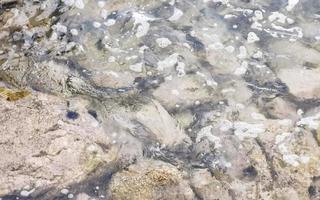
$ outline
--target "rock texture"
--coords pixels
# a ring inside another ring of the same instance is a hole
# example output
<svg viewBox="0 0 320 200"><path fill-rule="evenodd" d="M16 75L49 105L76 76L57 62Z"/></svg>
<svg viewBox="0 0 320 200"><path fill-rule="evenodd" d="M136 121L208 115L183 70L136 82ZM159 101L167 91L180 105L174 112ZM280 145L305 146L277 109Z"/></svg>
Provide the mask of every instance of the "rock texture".
<svg viewBox="0 0 320 200"><path fill-rule="evenodd" d="M89 114L85 108L86 102L80 99L75 100L77 105L73 105L72 111L67 106L67 102L63 99L49 95L33 92L30 96L20 101L9 103L5 100L1 98L1 133L0 146L2 154L0 161L1 181L0 196L26 188L27 191L34 191L35 188L40 188L44 190L54 187L57 189L65 187L74 182L78 182L83 180L94 174L99 167L106 166L112 167L116 159L116 149L111 146L111 141L96 119Z"/></svg>
<svg viewBox="0 0 320 200"><path fill-rule="evenodd" d="M24 199L47 200L131 199L254 200L318 200L320 195L320 33L319 16L320 4L318 0L182 0L40 0L0 0L0 200Z"/></svg>
<svg viewBox="0 0 320 200"><path fill-rule="evenodd" d="M187 181L183 179L182 174L173 166L169 164L163 162L157 161L146 160L130 166L127 170L120 172L112 178L109 191L111 199L119 200L126 199L171 199L175 198L180 199L194 199L193 193Z"/></svg>

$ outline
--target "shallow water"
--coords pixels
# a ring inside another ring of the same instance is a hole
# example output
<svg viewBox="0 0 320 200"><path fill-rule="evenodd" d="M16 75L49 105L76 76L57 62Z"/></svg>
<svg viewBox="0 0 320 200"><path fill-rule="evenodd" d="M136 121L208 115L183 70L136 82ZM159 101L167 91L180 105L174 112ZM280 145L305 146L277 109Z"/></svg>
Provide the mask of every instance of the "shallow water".
<svg viewBox="0 0 320 200"><path fill-rule="evenodd" d="M320 4L317 0L127 0L52 0L30 1L0 0L0 89L1 103L0 126L0 150L5 154L0 160L0 186L0 199L58 199L276 199L320 199L319 146L320 140ZM153 171L161 169L161 176ZM91 153L90 146L96 147ZM142 182L136 185L131 182Z"/></svg>

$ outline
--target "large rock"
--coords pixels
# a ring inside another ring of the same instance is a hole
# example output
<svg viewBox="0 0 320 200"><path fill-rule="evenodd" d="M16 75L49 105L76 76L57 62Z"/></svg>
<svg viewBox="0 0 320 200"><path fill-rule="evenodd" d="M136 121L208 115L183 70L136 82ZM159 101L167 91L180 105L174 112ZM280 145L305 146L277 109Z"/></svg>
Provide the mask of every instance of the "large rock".
<svg viewBox="0 0 320 200"><path fill-rule="evenodd" d="M289 87L289 91L294 95L298 97L303 99L318 98L320 97L320 69L312 69L314 70L308 69L299 68L297 67L293 68L289 67L291 68L284 68L280 69L278 73L278 77Z"/></svg>
<svg viewBox="0 0 320 200"><path fill-rule="evenodd" d="M98 171L98 168L103 166L111 168L116 158L115 148L112 147L108 137L96 119L88 113L85 107L88 101L79 99L69 101L71 107L67 108L67 102L60 98L49 95L33 92L30 96L15 102L9 102L0 97L0 119L1 123L0 136L0 150L2 155L0 158L0 196L10 193L20 191L25 188L29 191L35 191L52 188L58 189L66 186L72 183L81 181Z"/></svg>
<svg viewBox="0 0 320 200"><path fill-rule="evenodd" d="M202 169L194 172L191 179L191 183L194 189L198 196L202 199L218 199L231 200L231 198L228 193L228 188L218 180L214 177L212 176L208 170L204 170Z"/></svg>
<svg viewBox="0 0 320 200"><path fill-rule="evenodd" d="M199 76L185 76L177 79L176 76L173 80L169 80L161 84L159 88L156 89L153 93L154 97L164 105L169 108L176 108L176 106L190 106L194 105L197 101L202 102L210 101L212 98L217 96L216 92L214 91L212 87L207 85L206 79ZM215 80L211 79L207 82ZM211 83L214 84L216 83Z"/></svg>
<svg viewBox="0 0 320 200"><path fill-rule="evenodd" d="M109 189L110 198L114 200L139 200L144 199L142 200L154 199L152 200L161 199L179 199L190 200L194 198L194 195L187 181L183 179L181 172L171 165L160 161L144 160L136 164L131 166L126 170L120 172L113 177L110 184Z"/></svg>

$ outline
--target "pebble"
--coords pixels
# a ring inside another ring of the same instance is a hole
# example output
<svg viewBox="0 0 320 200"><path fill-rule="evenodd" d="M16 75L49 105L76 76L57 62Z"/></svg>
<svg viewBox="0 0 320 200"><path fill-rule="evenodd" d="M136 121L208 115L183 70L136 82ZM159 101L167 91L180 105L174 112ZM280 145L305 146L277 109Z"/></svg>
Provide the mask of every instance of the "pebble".
<svg viewBox="0 0 320 200"><path fill-rule="evenodd" d="M78 34L78 30L76 29L71 29L70 32L72 35L77 36Z"/></svg>
<svg viewBox="0 0 320 200"><path fill-rule="evenodd" d="M69 190L65 188L60 191L60 192L65 195L67 195L69 192Z"/></svg>
<svg viewBox="0 0 320 200"><path fill-rule="evenodd" d="M130 64L129 69L133 71L138 73L142 72L143 68L143 63L136 63L138 64L131 65Z"/></svg>
<svg viewBox="0 0 320 200"><path fill-rule="evenodd" d="M100 16L104 19L106 19L108 15L108 11L104 9L103 8L100 12Z"/></svg>
<svg viewBox="0 0 320 200"><path fill-rule="evenodd" d="M101 23L99 22L93 22L93 26L96 28L100 28L101 27Z"/></svg>
<svg viewBox="0 0 320 200"><path fill-rule="evenodd" d="M108 19L110 20L106 20L108 21L104 23L104 25L109 26L111 26L115 24L116 22L116 20L112 19Z"/></svg>
<svg viewBox="0 0 320 200"><path fill-rule="evenodd" d="M247 38L247 42L250 43L248 44L253 43L261 40L260 39L256 34L256 33L253 32L249 32Z"/></svg>

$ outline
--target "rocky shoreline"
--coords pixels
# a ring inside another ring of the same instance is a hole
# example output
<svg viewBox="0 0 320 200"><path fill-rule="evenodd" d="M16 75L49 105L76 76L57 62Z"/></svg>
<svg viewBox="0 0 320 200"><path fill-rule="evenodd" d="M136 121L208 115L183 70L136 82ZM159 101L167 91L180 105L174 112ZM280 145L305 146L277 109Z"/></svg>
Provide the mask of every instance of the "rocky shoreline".
<svg viewBox="0 0 320 200"><path fill-rule="evenodd" d="M0 153L0 200L51 200L74 199L78 200L109 199L120 200L161 199L206 200L315 200L320 199L320 88L320 4L318 0L160 0L61 0L0 0Z"/></svg>

